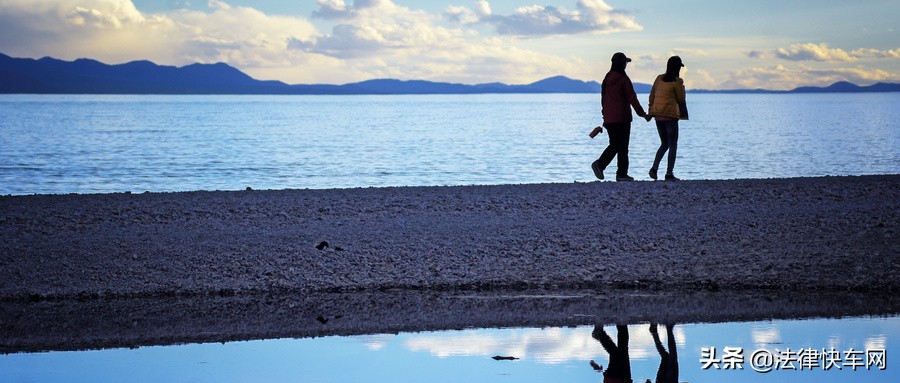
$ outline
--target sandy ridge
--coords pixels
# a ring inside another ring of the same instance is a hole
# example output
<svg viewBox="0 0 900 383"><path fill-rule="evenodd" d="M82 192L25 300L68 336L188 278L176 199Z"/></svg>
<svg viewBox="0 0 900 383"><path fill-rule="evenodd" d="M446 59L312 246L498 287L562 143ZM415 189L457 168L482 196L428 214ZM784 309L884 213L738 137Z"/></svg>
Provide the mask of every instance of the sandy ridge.
<svg viewBox="0 0 900 383"><path fill-rule="evenodd" d="M194 295L276 291L339 291L363 289L582 288L623 287L720 290L759 289L895 291L900 284L900 246L897 230L900 219L900 175L713 181L554 184L259 191L232 191L134 194L0 196L0 300L84 297ZM319 251L315 246L324 240L331 246Z"/></svg>

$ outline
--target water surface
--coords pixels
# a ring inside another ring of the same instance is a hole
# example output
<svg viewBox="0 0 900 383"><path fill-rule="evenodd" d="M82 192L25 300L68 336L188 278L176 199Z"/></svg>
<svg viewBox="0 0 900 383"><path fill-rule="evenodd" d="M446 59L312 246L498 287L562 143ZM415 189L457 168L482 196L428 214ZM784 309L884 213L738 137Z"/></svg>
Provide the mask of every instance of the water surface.
<svg viewBox="0 0 900 383"><path fill-rule="evenodd" d="M490 184L594 181L589 165L609 142L605 134L589 140L587 132L600 123L598 95L585 94L506 95L297 96L0 95L0 194L115 192L258 189ZM690 94L691 121L682 121L676 174L687 179L756 178L900 173L899 93L864 94L740 95ZM639 120L632 125L631 175L645 180L659 141L654 124Z"/></svg>
<svg viewBox="0 0 900 383"><path fill-rule="evenodd" d="M0 355L0 381L7 382L311 382L553 382L600 382L603 376L589 366L590 359L608 369L609 356L599 342L592 337L593 326L565 327L480 329L352 336L265 340L120 349ZM780 320L747 322L675 324L673 330L681 382L896 382L900 377L895 367L892 352L899 346L900 322L897 317L858 317L837 319ZM878 365L858 367L855 372L845 360L840 367L801 369L799 362L792 363L797 369L774 368L771 372L761 373L754 370L749 356L758 349L774 353L804 349L851 351L856 350L885 350L886 359L883 371ZM627 326L632 374L635 382L655 379L660 363L660 357L647 322ZM747 357L741 370L704 368L703 348L717 348L719 357L725 347L741 348ZM658 329L661 345L669 351L666 330L661 324ZM608 324L604 329L616 342L617 328ZM518 360L494 360L492 356L513 356Z"/></svg>

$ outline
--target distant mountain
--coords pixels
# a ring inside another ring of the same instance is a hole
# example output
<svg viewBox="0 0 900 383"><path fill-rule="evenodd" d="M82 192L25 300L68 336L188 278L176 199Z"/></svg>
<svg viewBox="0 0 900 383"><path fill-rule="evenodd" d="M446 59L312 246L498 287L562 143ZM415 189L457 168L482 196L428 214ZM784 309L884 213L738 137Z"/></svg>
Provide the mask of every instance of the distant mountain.
<svg viewBox="0 0 900 383"><path fill-rule="evenodd" d="M586 82L575 80L573 80L563 76L556 76L529 84L527 87L544 91L550 93L600 93L601 89L601 85L595 81Z"/></svg>
<svg viewBox="0 0 900 383"><path fill-rule="evenodd" d="M838 82L826 87L799 87L789 92L794 93L812 93L835 92L847 93L866 92L896 92L900 91L900 84L886 83L878 83L868 86L860 86L847 82Z"/></svg>
<svg viewBox="0 0 900 383"><path fill-rule="evenodd" d="M263 93L274 92L288 86L283 83L275 81L258 81L225 64L194 64L178 68L171 66L161 66L148 61L136 61L118 65L108 65L91 59L80 59L70 62L49 58L43 58L38 60L12 58L0 53L0 93L33 93L148 94L152 93L169 94L192 93L208 94L223 93Z"/></svg>
<svg viewBox="0 0 900 383"><path fill-rule="evenodd" d="M900 84L892 83L878 83L867 86L860 86L844 81L840 81L826 87L815 87L809 86L796 88L792 90L781 91L777 90L755 89L710 90L702 89L688 91L692 93L783 93L851 93L874 92L900 92Z"/></svg>
<svg viewBox="0 0 900 383"><path fill-rule="evenodd" d="M108 65L91 59L80 59L70 62L47 57L40 59L14 58L0 53L0 93L118 94L464 94L487 93L599 93L600 86L596 81L586 82L558 76L525 85L509 85L501 83L492 83L471 85L415 80L378 79L342 85L312 84L291 85L278 81L259 81L224 63L210 64L193 64L182 67L163 66L147 61L137 61L116 65Z"/></svg>
<svg viewBox="0 0 900 383"><path fill-rule="evenodd" d="M586 82L558 76L523 85L509 85L497 82L471 85L417 80L376 79L341 85L315 84L290 85L279 81L259 81L224 63L208 64L193 64L181 67L158 65L149 61L135 61L123 64L110 65L89 59L79 59L70 62L47 57L39 59L15 58L0 53L0 93L75 94L472 94L495 93L600 93L601 85L595 81ZM840 82L824 88L804 87L788 91L773 91L761 89L713 90L688 90L693 93L800 93L823 92L900 92L900 84L880 83L864 87L845 82ZM651 84L633 83L637 93L649 93Z"/></svg>

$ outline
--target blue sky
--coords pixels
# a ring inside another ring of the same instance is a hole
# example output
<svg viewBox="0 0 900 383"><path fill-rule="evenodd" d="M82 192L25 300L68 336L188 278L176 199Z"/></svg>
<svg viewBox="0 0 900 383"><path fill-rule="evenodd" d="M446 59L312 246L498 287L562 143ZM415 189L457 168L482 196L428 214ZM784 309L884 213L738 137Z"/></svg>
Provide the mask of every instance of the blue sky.
<svg viewBox="0 0 900 383"><path fill-rule="evenodd" d="M0 52L16 57L55 57L69 60L88 57L112 64L144 59L167 65L225 62L259 79L273 79L291 83L345 83L377 78L419 79L465 83L493 82L528 83L559 74L583 80L600 80L608 69L610 54L621 50L634 59L628 71L636 82L650 82L663 70L667 56L679 53L687 64L683 76L689 88L750 88L789 89L802 85L825 85L842 80L864 85L880 82L900 82L900 39L897 32L900 4L896 0L818 1L760 0L750 1L683 0L679 1L623 0L451 0L429 1L391 0L323 0L289 1L261 0L0 0Z"/></svg>

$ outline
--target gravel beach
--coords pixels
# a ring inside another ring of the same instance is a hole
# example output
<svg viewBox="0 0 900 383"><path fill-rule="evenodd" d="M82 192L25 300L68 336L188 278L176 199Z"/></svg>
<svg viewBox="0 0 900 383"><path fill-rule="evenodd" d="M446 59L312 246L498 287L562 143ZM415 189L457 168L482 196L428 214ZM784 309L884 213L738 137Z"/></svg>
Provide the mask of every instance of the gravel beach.
<svg viewBox="0 0 900 383"><path fill-rule="evenodd" d="M88 195L0 196L0 301L217 295L269 292L336 292L395 289L433 290L643 288L674 290L804 290L863 291L891 294L900 286L900 232L900 175L782 179L615 183L611 182L479 186L371 188L323 190L262 190Z"/></svg>
<svg viewBox="0 0 900 383"><path fill-rule="evenodd" d="M73 350L292 337L307 337L507 326L572 326L608 323L749 321L787 318L896 315L900 310L898 297L900 175L756 180L613 183L609 182L487 186L373 188L330 190L235 191L85 195L0 196L0 353Z"/></svg>

